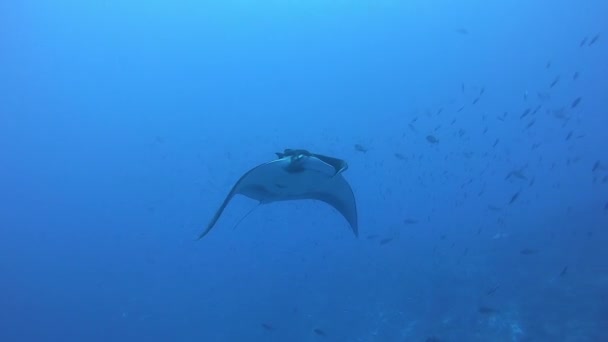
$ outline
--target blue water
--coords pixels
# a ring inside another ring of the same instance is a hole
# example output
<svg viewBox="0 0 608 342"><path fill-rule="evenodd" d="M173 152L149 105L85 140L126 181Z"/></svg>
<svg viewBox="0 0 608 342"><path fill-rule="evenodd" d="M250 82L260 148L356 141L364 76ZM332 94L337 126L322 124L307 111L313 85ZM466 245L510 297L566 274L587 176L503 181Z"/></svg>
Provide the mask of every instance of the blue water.
<svg viewBox="0 0 608 342"><path fill-rule="evenodd" d="M364 0L350 1L108 1L25 0L0 2L0 342L45 341L608 341L608 64L608 5L603 1L421 1ZM195 241L236 180L250 168L270 160L284 148L301 148L347 160L350 167L344 174L356 194L361 235L356 239L344 219L331 207L315 201L280 202L260 206L234 228L256 202L237 196L209 236Z"/></svg>

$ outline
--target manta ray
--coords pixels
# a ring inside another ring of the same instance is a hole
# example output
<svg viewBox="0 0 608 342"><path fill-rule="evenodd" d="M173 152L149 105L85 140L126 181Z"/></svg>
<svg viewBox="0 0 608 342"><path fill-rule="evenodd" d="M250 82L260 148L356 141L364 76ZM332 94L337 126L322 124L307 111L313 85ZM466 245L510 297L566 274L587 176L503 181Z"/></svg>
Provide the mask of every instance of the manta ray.
<svg viewBox="0 0 608 342"><path fill-rule="evenodd" d="M250 170L238 179L209 223L198 239L202 238L210 232L233 197L238 194L243 195L257 201L261 204L293 200L317 200L327 203L339 212L349 224L354 234L358 237L358 218L355 197L351 187L342 174L348 168L348 164L343 160L336 158L313 153L302 149L287 149L282 152L276 153L277 159L259 165Z"/></svg>

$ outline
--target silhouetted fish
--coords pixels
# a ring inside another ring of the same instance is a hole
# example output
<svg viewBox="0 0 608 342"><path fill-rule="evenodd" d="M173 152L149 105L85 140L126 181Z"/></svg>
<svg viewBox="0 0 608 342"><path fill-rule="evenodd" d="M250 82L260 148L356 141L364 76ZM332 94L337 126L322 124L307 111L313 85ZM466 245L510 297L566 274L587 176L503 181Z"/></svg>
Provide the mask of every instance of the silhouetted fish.
<svg viewBox="0 0 608 342"><path fill-rule="evenodd" d="M318 328L314 328L316 329L313 329L313 331L316 335L320 336L325 337L327 336L326 332Z"/></svg>
<svg viewBox="0 0 608 342"><path fill-rule="evenodd" d="M498 285L497 285L493 287L486 292L486 295L492 295L498 290L500 286Z"/></svg>
<svg viewBox="0 0 608 342"><path fill-rule="evenodd" d="M528 248L524 248L520 250L520 254L523 255L534 255L539 253L539 250Z"/></svg>
<svg viewBox="0 0 608 342"><path fill-rule="evenodd" d="M430 143L435 144L439 142L439 141L435 136L431 135L427 135L426 140Z"/></svg>
<svg viewBox="0 0 608 342"><path fill-rule="evenodd" d="M519 196L519 192L515 192L517 193L513 194L509 202L509 204L511 204L515 202Z"/></svg>
<svg viewBox="0 0 608 342"><path fill-rule="evenodd" d="M574 72L573 76L573 80L577 80L579 76L579 72L577 71L575 72Z"/></svg>
<svg viewBox="0 0 608 342"><path fill-rule="evenodd" d="M261 327L267 331L273 331L275 330L274 327L269 324L265 323L261 323Z"/></svg>
<svg viewBox="0 0 608 342"><path fill-rule="evenodd" d="M562 277L567 273L568 267L567 265L565 266L564 267L560 273L559 276Z"/></svg>
<svg viewBox="0 0 608 342"><path fill-rule="evenodd" d="M588 46L592 46L593 45L597 42L600 37L600 33L599 33L595 35L589 42Z"/></svg>
<svg viewBox="0 0 608 342"><path fill-rule="evenodd" d="M478 312L482 314L487 315L498 313L499 311L493 308L486 306L481 306L478 308Z"/></svg>
<svg viewBox="0 0 608 342"><path fill-rule="evenodd" d="M455 32L463 35L468 35L469 33L469 31L465 28L459 28L455 29Z"/></svg>
<svg viewBox="0 0 608 342"><path fill-rule="evenodd" d="M581 41L579 45L579 47L582 47L587 43L588 37L584 37Z"/></svg>
<svg viewBox="0 0 608 342"><path fill-rule="evenodd" d="M580 103L582 99L582 97L580 97L576 98L573 102L572 101L571 108L576 108Z"/></svg>
<svg viewBox="0 0 608 342"><path fill-rule="evenodd" d="M381 245L385 245L391 242L392 240L393 242L393 238L386 238L381 240L380 240L379 244Z"/></svg>
<svg viewBox="0 0 608 342"><path fill-rule="evenodd" d="M550 84L550 88L552 88L559 82L560 78L559 74L558 76L556 76L552 82Z"/></svg>
<svg viewBox="0 0 608 342"><path fill-rule="evenodd" d="M365 153L369 150L367 148L360 144L355 144L354 146L355 150L359 152Z"/></svg>
<svg viewBox="0 0 608 342"><path fill-rule="evenodd" d="M414 224L418 223L418 220L409 218L403 220L404 224Z"/></svg>

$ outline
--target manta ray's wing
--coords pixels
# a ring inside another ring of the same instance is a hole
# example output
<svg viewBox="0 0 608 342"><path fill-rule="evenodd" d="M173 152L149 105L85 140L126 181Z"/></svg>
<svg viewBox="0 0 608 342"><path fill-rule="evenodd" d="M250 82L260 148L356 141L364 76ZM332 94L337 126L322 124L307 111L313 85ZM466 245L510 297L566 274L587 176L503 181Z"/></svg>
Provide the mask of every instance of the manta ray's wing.
<svg viewBox="0 0 608 342"><path fill-rule="evenodd" d="M295 164L289 155L258 166L245 173L235 184L214 216L202 234L200 234L199 239L205 236L211 230L234 195L241 194L263 203L282 201L306 199L313 199L322 201L332 206L348 221L354 233L358 237L358 226L356 202L352 189L341 173L336 173L334 164L329 164L313 155Z"/></svg>

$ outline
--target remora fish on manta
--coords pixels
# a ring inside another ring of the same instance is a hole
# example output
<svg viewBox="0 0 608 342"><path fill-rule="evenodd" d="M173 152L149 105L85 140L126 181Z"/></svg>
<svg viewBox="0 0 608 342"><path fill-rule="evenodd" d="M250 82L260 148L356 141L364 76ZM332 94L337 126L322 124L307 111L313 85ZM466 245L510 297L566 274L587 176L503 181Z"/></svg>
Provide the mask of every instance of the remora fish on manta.
<svg viewBox="0 0 608 342"><path fill-rule="evenodd" d="M237 193L258 201L262 204L282 201L311 199L325 202L337 210L347 220L355 235L358 236L358 221L356 203L352 189L342 174L349 166L345 161L340 159L312 153L306 150L296 149L287 149L282 153L276 153L278 158L253 168L244 174L234 185L204 231L197 237L200 239L209 233L219 219L227 205Z"/></svg>

